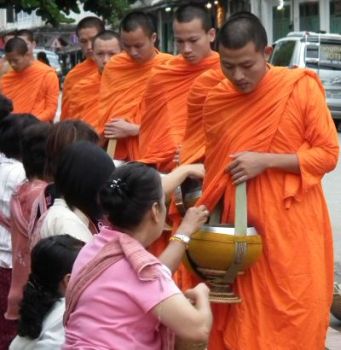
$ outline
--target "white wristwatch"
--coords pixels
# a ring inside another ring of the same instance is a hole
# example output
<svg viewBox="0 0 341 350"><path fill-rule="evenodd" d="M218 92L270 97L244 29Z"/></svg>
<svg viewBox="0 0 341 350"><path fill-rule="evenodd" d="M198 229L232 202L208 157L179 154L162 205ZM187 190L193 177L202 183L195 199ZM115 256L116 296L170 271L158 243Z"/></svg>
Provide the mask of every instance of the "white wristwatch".
<svg viewBox="0 0 341 350"><path fill-rule="evenodd" d="M190 237L184 234L180 233L177 233L171 237L170 240L180 241L181 242L185 244L186 248L187 248L191 239Z"/></svg>

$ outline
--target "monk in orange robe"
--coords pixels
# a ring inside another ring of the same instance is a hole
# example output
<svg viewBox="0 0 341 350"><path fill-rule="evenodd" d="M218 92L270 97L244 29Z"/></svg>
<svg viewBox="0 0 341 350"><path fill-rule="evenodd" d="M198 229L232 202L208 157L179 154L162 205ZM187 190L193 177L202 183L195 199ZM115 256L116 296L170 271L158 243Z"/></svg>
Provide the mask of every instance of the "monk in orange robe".
<svg viewBox="0 0 341 350"><path fill-rule="evenodd" d="M91 74L95 74L98 70L97 65L93 58L92 40L96 35L105 30L105 27L103 21L96 17L90 16L82 19L77 25L76 32L83 55L85 57L84 61L78 64L66 75L63 86L62 104L61 115L61 120L73 118L75 117L70 113L69 100L71 95L78 92L73 92L74 85Z"/></svg>
<svg viewBox="0 0 341 350"><path fill-rule="evenodd" d="M105 30L97 35L93 40L93 59L96 63L98 68L96 72L89 74L77 83L75 83L70 95L69 104L70 115L72 115L74 119L79 119L89 124L100 134L99 121L99 109L100 89L101 77L105 66L112 56L118 54L121 50L120 39L118 34L109 30Z"/></svg>
<svg viewBox="0 0 341 350"><path fill-rule="evenodd" d="M121 41L125 52L115 56L106 66L103 73L101 84L100 100L101 116L101 123L100 127L104 130L104 136L108 139L117 139L117 145L114 158L124 160L136 160L139 158L138 139L140 119L137 113L140 102L145 91L146 85L151 73L152 68L168 61L172 56L167 54L161 53L155 49L155 43L157 36L155 27L153 22L149 15L139 11L135 11L128 14L122 21L120 27Z"/></svg>
<svg viewBox="0 0 341 350"><path fill-rule="evenodd" d="M141 107L141 126L139 140L139 144L142 162L155 165L162 172L169 172L177 164L173 161L175 152L182 145L187 119L187 101L188 93L194 81L198 76L211 68L219 68L219 55L210 49L215 37L215 31L211 24L205 9L198 5L185 5L178 8L174 16L173 27L174 35L180 54L165 65L157 67L153 70L153 75L149 81Z"/></svg>
<svg viewBox="0 0 341 350"><path fill-rule="evenodd" d="M13 70L5 74L1 80L1 92L7 97L12 100L14 108L14 113L29 113L34 115L43 121L53 121L57 108L59 92L59 85L58 78L54 69L34 59L24 40L18 37L10 39L6 44L5 49L6 58Z"/></svg>
<svg viewBox="0 0 341 350"><path fill-rule="evenodd" d="M242 299L241 304L213 304L214 322L209 349L262 350L284 349L289 350L319 350L324 348L333 290L333 251L331 225L321 183L322 176L336 167L339 149L336 130L328 109L323 88L319 79L313 71L269 66L265 60L272 48L267 46L266 33L258 18L250 14L241 13L233 16L225 23L220 32L218 41L223 73L227 78L210 91L204 107L204 126L207 142L205 161L206 174L203 195L198 204L205 204L212 211L219 201L223 201L222 223L233 223L235 208L234 192L237 184L247 181L248 207L248 223L257 229L263 240L263 256L244 275L237 278L235 289Z"/></svg>

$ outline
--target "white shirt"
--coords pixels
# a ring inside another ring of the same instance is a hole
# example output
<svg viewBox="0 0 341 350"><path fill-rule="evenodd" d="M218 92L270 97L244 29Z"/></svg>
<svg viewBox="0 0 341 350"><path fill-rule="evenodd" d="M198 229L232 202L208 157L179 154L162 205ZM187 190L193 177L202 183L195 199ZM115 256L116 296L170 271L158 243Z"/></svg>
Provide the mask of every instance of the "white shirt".
<svg viewBox="0 0 341 350"><path fill-rule="evenodd" d="M21 162L17 160L11 158L7 158L5 155L0 153L0 209L3 215L8 218L10 214L10 202L12 195L18 186L24 181L26 177L24 168ZM12 268L12 254L11 235L9 231L4 227L0 225L0 267L7 268Z"/></svg>
<svg viewBox="0 0 341 350"><path fill-rule="evenodd" d="M56 350L61 348L64 343L65 339L65 335L63 323L63 315L65 311L65 298L62 298L54 304L53 308L50 312L45 318L43 322L41 334L35 339L31 339L27 337L16 336L10 345L9 350Z"/></svg>
<svg viewBox="0 0 341 350"><path fill-rule="evenodd" d="M39 236L42 238L58 235L67 234L75 238L87 243L91 240L93 236L89 229L89 220L84 213L77 209L72 211L68 206L64 199L56 198L54 203L49 209L42 223Z"/></svg>

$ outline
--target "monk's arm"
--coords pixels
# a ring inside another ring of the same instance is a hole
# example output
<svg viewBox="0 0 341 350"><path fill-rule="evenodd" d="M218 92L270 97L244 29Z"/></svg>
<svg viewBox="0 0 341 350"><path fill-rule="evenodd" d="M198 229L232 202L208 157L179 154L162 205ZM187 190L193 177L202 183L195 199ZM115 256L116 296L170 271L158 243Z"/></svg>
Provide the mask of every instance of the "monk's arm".
<svg viewBox="0 0 341 350"><path fill-rule="evenodd" d="M49 72L46 77L45 81L44 82L45 94L44 92L45 98L45 107L43 111L39 114L39 118L43 121L53 121L54 118L57 110L59 93L59 81L57 76L55 72Z"/></svg>

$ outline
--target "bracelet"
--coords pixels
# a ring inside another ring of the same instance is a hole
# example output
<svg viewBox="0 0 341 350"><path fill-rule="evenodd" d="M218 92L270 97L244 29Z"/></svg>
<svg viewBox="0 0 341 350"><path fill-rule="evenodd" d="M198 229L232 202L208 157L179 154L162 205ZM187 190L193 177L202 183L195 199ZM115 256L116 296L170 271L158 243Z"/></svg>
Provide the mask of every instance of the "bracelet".
<svg viewBox="0 0 341 350"><path fill-rule="evenodd" d="M190 237L184 234L178 233L170 237L169 241L176 241L180 242L185 245L186 250L187 249L190 241Z"/></svg>

